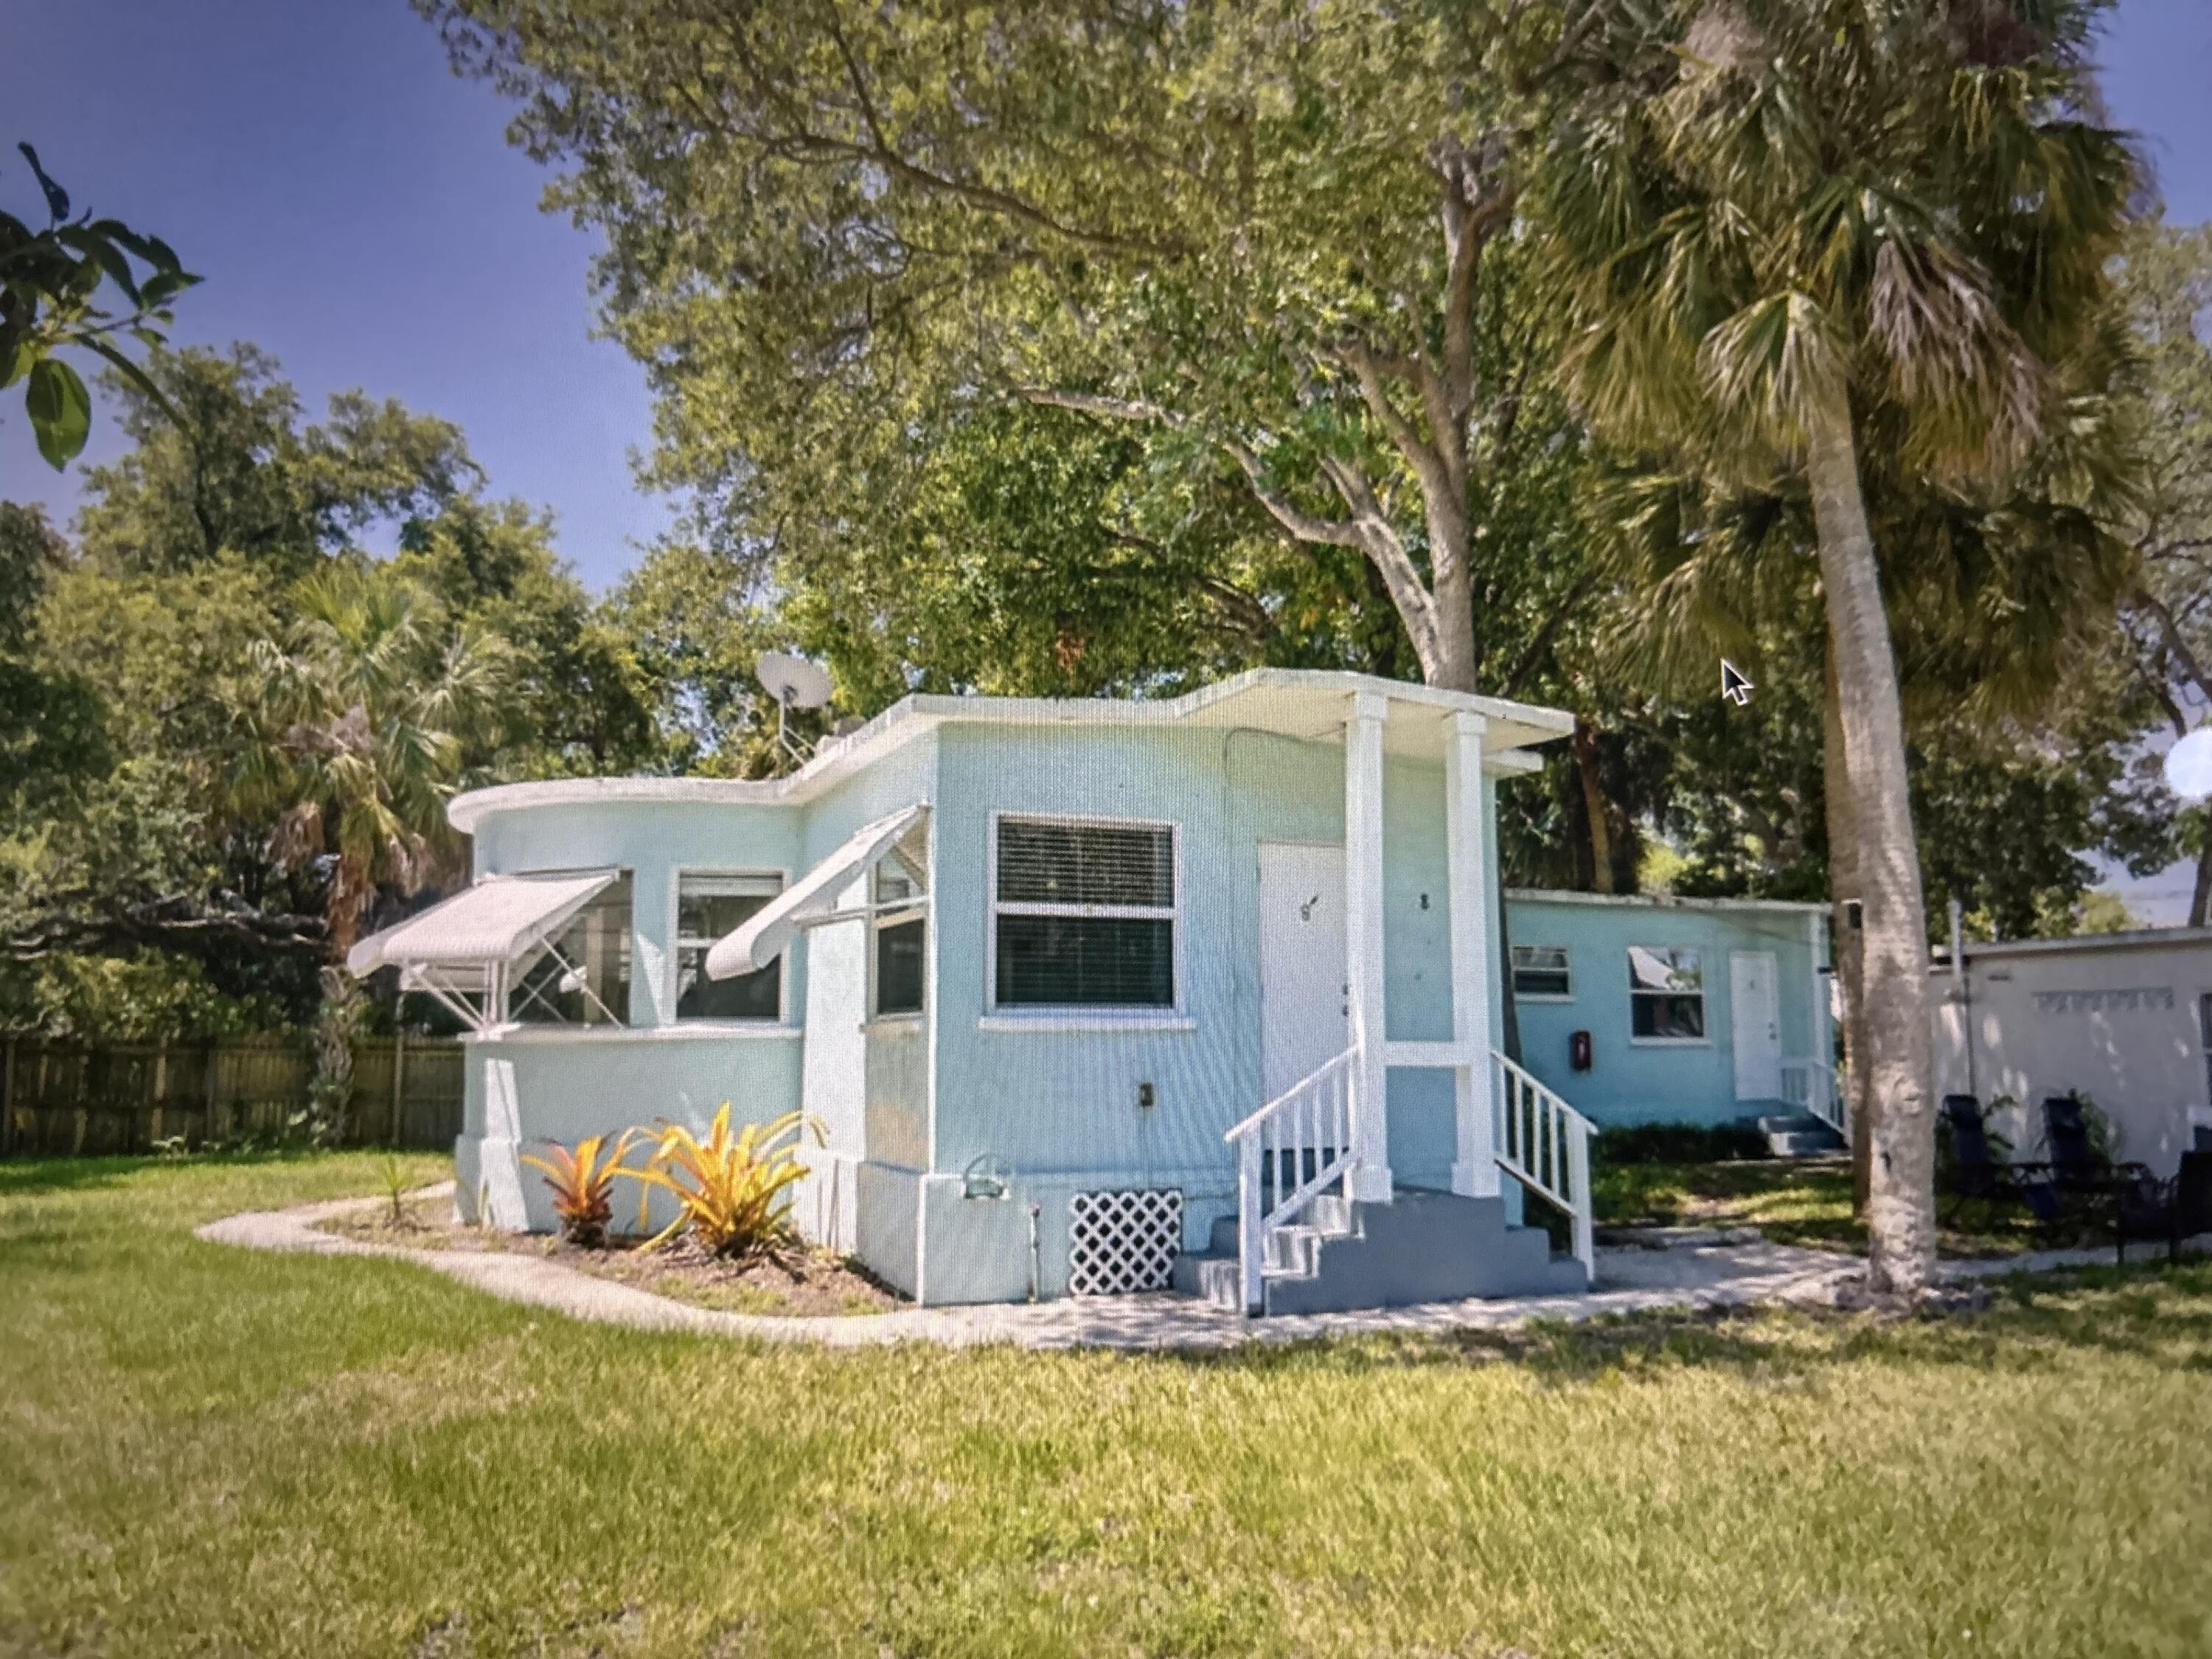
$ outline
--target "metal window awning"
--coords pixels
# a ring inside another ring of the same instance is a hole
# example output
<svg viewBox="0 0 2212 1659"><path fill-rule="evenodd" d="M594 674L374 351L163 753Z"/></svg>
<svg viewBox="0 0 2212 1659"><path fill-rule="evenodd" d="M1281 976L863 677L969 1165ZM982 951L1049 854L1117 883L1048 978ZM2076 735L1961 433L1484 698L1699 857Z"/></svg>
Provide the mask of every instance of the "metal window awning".
<svg viewBox="0 0 2212 1659"><path fill-rule="evenodd" d="M720 980L760 970L778 958L799 930L832 917L842 896L853 882L869 872L928 811L927 805L916 805L870 823L764 908L711 947L705 960L708 977Z"/></svg>
<svg viewBox="0 0 2212 1659"><path fill-rule="evenodd" d="M515 875L489 878L417 915L358 942L349 953L346 967L359 978L387 966L399 969L403 987L434 994L477 1030L487 1030L500 1018L502 986L517 963L544 952L580 911L621 878L621 871L611 869L550 875Z"/></svg>

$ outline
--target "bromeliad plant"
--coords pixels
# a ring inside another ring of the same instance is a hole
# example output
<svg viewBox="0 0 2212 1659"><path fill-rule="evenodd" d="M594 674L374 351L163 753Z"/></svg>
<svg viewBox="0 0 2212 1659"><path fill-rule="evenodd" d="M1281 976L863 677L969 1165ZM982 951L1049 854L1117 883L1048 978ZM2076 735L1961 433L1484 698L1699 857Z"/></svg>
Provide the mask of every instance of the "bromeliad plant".
<svg viewBox="0 0 2212 1659"><path fill-rule="evenodd" d="M641 1182L641 1223L653 1188L672 1193L679 1206L677 1218L643 1247L649 1249L687 1230L710 1255L738 1259L771 1253L790 1243L794 1235L787 1190L807 1172L797 1152L801 1135L811 1132L820 1145L824 1138L819 1121L795 1110L764 1124L749 1124L732 1135L727 1101L717 1111L703 1139L682 1125L665 1122L644 1168L615 1170Z"/></svg>
<svg viewBox="0 0 2212 1659"><path fill-rule="evenodd" d="M638 1134L632 1129L617 1138L599 1134L585 1138L572 1150L557 1143L550 1144L550 1159L526 1153L521 1160L546 1174L562 1238L582 1249L603 1249L612 1212L612 1181L616 1174L637 1174L622 1167Z"/></svg>

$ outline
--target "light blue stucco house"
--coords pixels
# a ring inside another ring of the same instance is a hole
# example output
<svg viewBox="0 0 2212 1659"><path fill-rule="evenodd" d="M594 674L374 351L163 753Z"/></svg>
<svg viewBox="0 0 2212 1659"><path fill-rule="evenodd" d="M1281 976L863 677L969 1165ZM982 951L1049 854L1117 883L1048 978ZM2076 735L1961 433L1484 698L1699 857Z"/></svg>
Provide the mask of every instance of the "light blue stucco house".
<svg viewBox="0 0 2212 1659"><path fill-rule="evenodd" d="M667 1118L702 1127L721 1101L755 1121L804 1107L824 1128L797 1207L802 1228L924 1304L988 1301L1178 1285L1250 1311L1316 1309L1583 1286L1590 1261L1586 1115L1498 1052L1504 1015L1494 860L1496 785L1571 725L1560 712L1346 674L1260 670L1174 700L1123 702L911 696L775 780L595 779L500 786L456 799L451 820L474 838L475 885L357 947L356 972L391 966L469 1022L467 1109L456 1158L463 1210L505 1226L550 1226L543 1182L518 1168L518 1149ZM1565 1212L1571 1253L1521 1219L1528 1193Z"/></svg>
<svg viewBox="0 0 2212 1659"><path fill-rule="evenodd" d="M1508 945L1522 1064L1601 1128L1657 1122L1713 1126L1806 1114L1836 1123L1826 905L1760 900L1602 895L1509 889L1505 898Z"/></svg>

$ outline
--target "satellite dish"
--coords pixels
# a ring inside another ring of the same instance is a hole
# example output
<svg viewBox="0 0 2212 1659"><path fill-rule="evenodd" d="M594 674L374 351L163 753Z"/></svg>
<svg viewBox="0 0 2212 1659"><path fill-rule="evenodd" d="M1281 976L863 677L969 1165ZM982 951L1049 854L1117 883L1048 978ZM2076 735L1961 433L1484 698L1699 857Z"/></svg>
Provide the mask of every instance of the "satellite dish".
<svg viewBox="0 0 2212 1659"><path fill-rule="evenodd" d="M2174 744L2166 752L2163 765L2165 780L2176 794L2189 801L2202 801L2212 796L2212 725L2200 726Z"/></svg>
<svg viewBox="0 0 2212 1659"><path fill-rule="evenodd" d="M802 763L807 759L811 746L793 737L788 728L788 717L793 709L815 709L828 704L832 687L827 672L817 665L791 653L765 653L757 660L756 672L760 684L776 702L779 713L777 738L780 747Z"/></svg>
<svg viewBox="0 0 2212 1659"><path fill-rule="evenodd" d="M758 659L756 675L763 686L783 708L813 709L827 705L832 690L829 675L819 666L800 657L783 653L766 653Z"/></svg>

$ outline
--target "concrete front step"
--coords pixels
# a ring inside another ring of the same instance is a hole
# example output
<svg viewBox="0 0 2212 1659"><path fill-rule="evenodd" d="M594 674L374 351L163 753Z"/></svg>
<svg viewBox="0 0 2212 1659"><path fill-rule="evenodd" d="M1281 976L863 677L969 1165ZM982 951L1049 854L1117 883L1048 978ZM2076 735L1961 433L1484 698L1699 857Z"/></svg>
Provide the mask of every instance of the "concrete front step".
<svg viewBox="0 0 2212 1659"><path fill-rule="evenodd" d="M1298 1226L1277 1230L1262 1267L1264 1312L1273 1314L1340 1311L1480 1297L1554 1294L1587 1290L1587 1277L1579 1261L1552 1254L1548 1236L1541 1229L1508 1225L1502 1200L1402 1188L1390 1205L1357 1204L1333 1196L1317 1200ZM1231 1310L1242 1310L1236 1218L1217 1219L1207 1252L1179 1256L1175 1270L1175 1288Z"/></svg>
<svg viewBox="0 0 2212 1659"><path fill-rule="evenodd" d="M1771 1155L1778 1158L1828 1157L1845 1150L1846 1142L1830 1125L1810 1115L1765 1115L1758 1120L1758 1128L1765 1138Z"/></svg>

